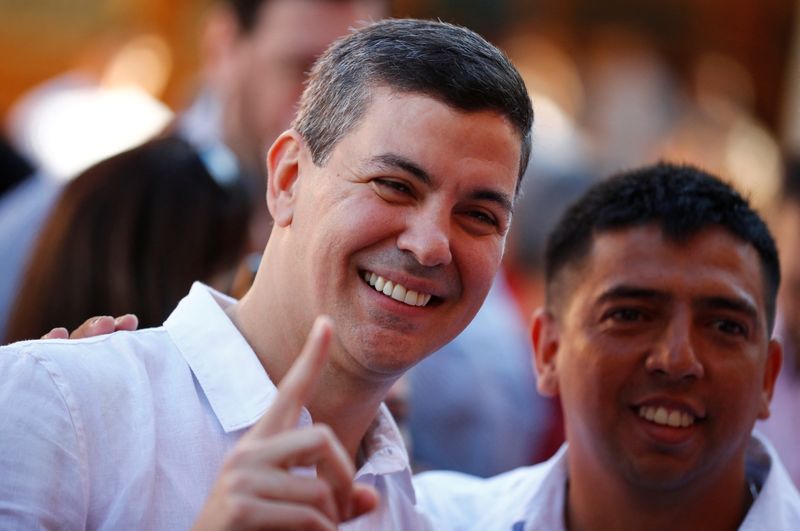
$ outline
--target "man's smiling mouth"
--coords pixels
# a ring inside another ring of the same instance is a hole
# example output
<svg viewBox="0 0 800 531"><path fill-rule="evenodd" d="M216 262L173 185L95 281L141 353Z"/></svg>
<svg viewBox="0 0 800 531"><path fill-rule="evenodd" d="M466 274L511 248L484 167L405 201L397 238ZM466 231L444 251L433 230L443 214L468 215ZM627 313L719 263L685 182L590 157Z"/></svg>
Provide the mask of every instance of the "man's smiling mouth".
<svg viewBox="0 0 800 531"><path fill-rule="evenodd" d="M638 408L638 413L641 418L659 425L669 426L675 428L686 428L695 423L695 417L687 412L668 408L661 406L657 407L653 406L642 406Z"/></svg>
<svg viewBox="0 0 800 531"><path fill-rule="evenodd" d="M363 275L364 280L377 291L395 300L410 306L415 306L424 307L430 302L432 295L410 290L401 284L392 282L377 274L366 270Z"/></svg>

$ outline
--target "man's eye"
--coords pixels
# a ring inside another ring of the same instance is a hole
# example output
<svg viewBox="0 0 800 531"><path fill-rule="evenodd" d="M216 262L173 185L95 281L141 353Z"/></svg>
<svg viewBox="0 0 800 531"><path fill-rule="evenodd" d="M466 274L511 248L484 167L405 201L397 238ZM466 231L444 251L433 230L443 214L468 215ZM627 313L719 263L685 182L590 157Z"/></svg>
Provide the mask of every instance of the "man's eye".
<svg viewBox="0 0 800 531"><path fill-rule="evenodd" d="M467 215L479 222L489 225L494 226L498 225L497 220L493 216L489 214L484 211L478 210L467 211Z"/></svg>
<svg viewBox="0 0 800 531"><path fill-rule="evenodd" d="M606 315L606 317L618 322L637 322L644 319L644 314L639 310L631 308L620 308L609 311Z"/></svg>
<svg viewBox="0 0 800 531"><path fill-rule="evenodd" d="M391 179L374 179L374 183L381 189L388 192L409 195L413 195L413 190L406 184L402 182Z"/></svg>
<svg viewBox="0 0 800 531"><path fill-rule="evenodd" d="M739 323L728 319L721 319L714 322L714 327L721 332L727 335L746 337L748 332L746 327Z"/></svg>

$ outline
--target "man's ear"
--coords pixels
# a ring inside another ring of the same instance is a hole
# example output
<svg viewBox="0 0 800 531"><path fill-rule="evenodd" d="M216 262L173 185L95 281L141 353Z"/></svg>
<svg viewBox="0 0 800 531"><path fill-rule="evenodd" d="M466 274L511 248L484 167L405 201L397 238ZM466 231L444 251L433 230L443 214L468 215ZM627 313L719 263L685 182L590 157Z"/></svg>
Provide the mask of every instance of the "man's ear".
<svg viewBox="0 0 800 531"><path fill-rule="evenodd" d="M300 159L304 145L303 140L296 131L290 129L281 134L272 145L268 152L267 159L268 178L267 183L267 204L275 224L284 227L291 223L294 212L296 193L296 186L300 171Z"/></svg>
<svg viewBox="0 0 800 531"><path fill-rule="evenodd" d="M762 386L761 401L758 416L759 420L769 418L770 412L769 406L773 395L775 384L781 368L783 360L783 351L781 343L777 340L773 339L769 342Z"/></svg>
<svg viewBox="0 0 800 531"><path fill-rule="evenodd" d="M540 394L549 397L554 397L559 395L557 364L557 355L559 348L559 330L557 320L546 308L539 308L534 314L532 329L532 338L534 349L534 357L537 376L537 387Z"/></svg>

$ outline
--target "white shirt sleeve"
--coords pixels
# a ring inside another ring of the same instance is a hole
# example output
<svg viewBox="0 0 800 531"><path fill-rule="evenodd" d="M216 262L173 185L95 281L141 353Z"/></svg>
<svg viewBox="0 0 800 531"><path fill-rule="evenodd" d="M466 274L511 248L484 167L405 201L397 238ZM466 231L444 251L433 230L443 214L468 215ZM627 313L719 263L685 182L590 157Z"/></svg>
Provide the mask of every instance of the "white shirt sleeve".
<svg viewBox="0 0 800 531"><path fill-rule="evenodd" d="M72 396L55 363L29 353L23 344L0 348L0 529L85 529L88 510L88 477L82 424Z"/></svg>

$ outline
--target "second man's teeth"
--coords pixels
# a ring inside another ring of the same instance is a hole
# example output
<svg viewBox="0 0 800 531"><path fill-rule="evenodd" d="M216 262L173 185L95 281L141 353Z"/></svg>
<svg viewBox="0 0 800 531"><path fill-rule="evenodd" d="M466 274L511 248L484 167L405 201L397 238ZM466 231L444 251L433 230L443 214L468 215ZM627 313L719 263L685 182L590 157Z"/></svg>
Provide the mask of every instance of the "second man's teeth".
<svg viewBox="0 0 800 531"><path fill-rule="evenodd" d="M676 428L680 427L685 428L692 425L695 419L691 414L677 410L669 410L664 407L644 406L639 408L639 416L651 422Z"/></svg>
<svg viewBox="0 0 800 531"><path fill-rule="evenodd" d="M403 286L387 280L379 275L369 272L364 272L364 280L376 290L398 301L411 306L425 306L431 300L431 295L427 294L419 293L413 290L409 290Z"/></svg>

